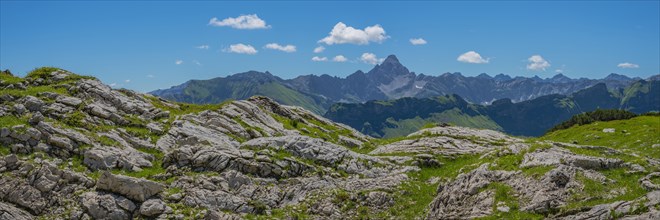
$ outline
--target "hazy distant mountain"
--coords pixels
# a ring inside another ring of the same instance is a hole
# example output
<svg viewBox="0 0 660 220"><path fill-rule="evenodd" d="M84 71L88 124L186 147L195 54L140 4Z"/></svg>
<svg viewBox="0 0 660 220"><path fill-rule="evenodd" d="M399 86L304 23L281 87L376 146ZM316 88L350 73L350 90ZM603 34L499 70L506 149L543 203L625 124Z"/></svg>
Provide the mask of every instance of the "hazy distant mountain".
<svg viewBox="0 0 660 220"><path fill-rule="evenodd" d="M597 109L624 109L639 113L660 110L660 81L650 81L640 80L625 88L609 91L605 83L600 83L567 96L559 94L546 95L531 100L515 103L509 98L498 100L489 105L470 104L458 95L449 95L427 98L405 98L387 101L370 101L362 104L348 103L338 103L332 106L325 116L335 121L346 124L369 135L380 137L389 137L405 135L418 130L427 124L443 122L464 126L500 130L514 135L535 136L541 135L550 128L576 114ZM561 80L565 77L554 77Z"/></svg>
<svg viewBox="0 0 660 220"><path fill-rule="evenodd" d="M371 100L384 100L411 97L425 98L450 94L457 94L469 103L488 104L495 100L507 98L515 102L519 102L532 99L546 95L555 94L567 95L603 82L612 90L617 90L626 86L640 78L632 79L623 75L611 74L603 79L572 79L566 76L559 74L551 78L543 79L537 76L531 77L511 77L501 73L493 77L485 73L472 77L467 77L459 73L445 73L438 76L432 76L411 72L401 64L396 56L390 55L381 63L368 72L357 71L345 78L336 77L327 75L306 75L286 80L274 76L267 72L263 73L254 71L206 80L193 80L169 89L153 91L152 94L171 100L198 103L215 103L230 99L242 99L255 95L263 95L268 96L284 104L301 106L318 113L323 113L333 103L339 102L352 103L361 103Z"/></svg>
<svg viewBox="0 0 660 220"><path fill-rule="evenodd" d="M283 104L300 106L315 112L324 112L327 106L331 104L328 99L315 95L302 92L285 85L285 81L278 77L274 76L268 72L264 73L255 71L251 71L224 77L220 77L207 80L191 80L183 84L167 89L154 91L150 93L167 99L191 103L219 103L228 100L237 100L246 99L255 95L262 95L270 97Z"/></svg>

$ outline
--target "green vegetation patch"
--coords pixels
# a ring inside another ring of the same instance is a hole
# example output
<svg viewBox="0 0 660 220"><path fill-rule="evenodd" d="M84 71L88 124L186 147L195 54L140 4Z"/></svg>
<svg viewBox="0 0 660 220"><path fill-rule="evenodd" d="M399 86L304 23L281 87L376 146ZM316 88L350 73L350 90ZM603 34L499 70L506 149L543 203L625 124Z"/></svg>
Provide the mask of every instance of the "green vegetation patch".
<svg viewBox="0 0 660 220"><path fill-rule="evenodd" d="M1 117L0 118L0 127L3 127L10 128L17 125L27 125L28 123L29 116L27 115L21 117L17 117L13 115L8 114Z"/></svg>
<svg viewBox="0 0 660 220"><path fill-rule="evenodd" d="M657 159L660 159L660 148L652 146L660 143L660 116L641 116L626 120L619 120L604 122L597 122L590 124L572 127L568 129L555 131L547 134L539 139L568 143L573 142L583 145L606 146L631 154L643 155ZM615 128L614 132L610 133L602 132L607 128Z"/></svg>
<svg viewBox="0 0 660 220"><path fill-rule="evenodd" d="M646 175L645 174L639 173L627 173L625 168L614 169L601 171L606 177L615 181L603 183L596 180L591 179L580 173L576 174L576 179L585 186L581 191L574 192L567 205L561 208L561 212L570 212L574 210L581 210L582 208L594 206L594 205L610 203L617 201L631 201L643 196L648 192L640 184L638 180Z"/></svg>
<svg viewBox="0 0 660 220"><path fill-rule="evenodd" d="M570 118L570 119L559 124L548 130L550 132L569 128L576 125L584 125L593 123L599 121L608 121L629 119L633 118L637 116L637 114L624 110L613 109L605 110L598 109L591 112L587 112L575 115Z"/></svg>
<svg viewBox="0 0 660 220"><path fill-rule="evenodd" d="M395 204L388 210L378 214L376 218L387 218L393 216L403 219L409 219L424 218L428 212L427 208L437 194L438 183L430 183L431 178L438 178L441 180L448 180L456 178L459 174L469 172L488 161L481 160L479 155L463 155L455 158L438 157L437 159L444 165L440 167L422 167L420 171L414 172L408 174L411 180L403 183L394 192Z"/></svg>

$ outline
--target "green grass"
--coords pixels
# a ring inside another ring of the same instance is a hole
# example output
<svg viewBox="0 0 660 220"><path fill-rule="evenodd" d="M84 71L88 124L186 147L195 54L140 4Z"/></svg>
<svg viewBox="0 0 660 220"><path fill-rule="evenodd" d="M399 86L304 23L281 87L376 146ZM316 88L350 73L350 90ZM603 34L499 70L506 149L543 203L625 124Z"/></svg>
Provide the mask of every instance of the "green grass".
<svg viewBox="0 0 660 220"><path fill-rule="evenodd" d="M658 176L652 176L650 180L653 184L660 185L660 177Z"/></svg>
<svg viewBox="0 0 660 220"><path fill-rule="evenodd" d="M505 184L495 182L490 184L482 190L492 190L494 193L494 200L492 208L493 214L489 216L477 219L487 220L494 219L492 220L501 219L544 219L544 216L539 214L521 211L519 205L519 199L513 196L514 192L512 188ZM510 208L509 212L502 212L496 209L499 203L503 203Z"/></svg>
<svg viewBox="0 0 660 220"><path fill-rule="evenodd" d="M103 145L108 146L112 146L119 147L121 146L119 142L106 136L99 136L97 139L97 141Z"/></svg>
<svg viewBox="0 0 660 220"><path fill-rule="evenodd" d="M385 218L393 216L402 219L409 219L424 218L427 212L427 208L437 194L436 192L438 184L432 184L428 182L431 178L438 177L442 179L453 179L461 173L466 173L476 168L485 161L479 159L480 155L463 155L454 159L446 158L436 158L445 165L439 167L424 167L418 172L409 173L410 181L405 182L398 187L394 194L395 203L391 208L384 212L378 214L378 218Z"/></svg>
<svg viewBox="0 0 660 220"><path fill-rule="evenodd" d="M174 214L183 214L184 218L182 219L187 220L201 219L204 217L201 215L206 208L200 207L195 207L187 206L181 203L168 203L170 204L166 204L173 210Z"/></svg>
<svg viewBox="0 0 660 220"><path fill-rule="evenodd" d="M626 120L620 120L604 122L596 122L588 125L576 126L567 129L552 132L539 139L570 143L575 141L579 144L584 145L589 145L604 146L620 150L627 153L633 153L660 159L660 148L656 147L651 147L655 144L660 144L660 116L641 116ZM601 131L605 128L615 128L616 133L605 133Z"/></svg>
<svg viewBox="0 0 660 220"><path fill-rule="evenodd" d="M33 70L27 74L26 78L45 78L43 79L49 78L51 73L55 71L61 70L60 68L52 67L41 67Z"/></svg>
<svg viewBox="0 0 660 220"><path fill-rule="evenodd" d="M555 168L554 166L534 166L536 167L531 167L523 168L522 171L526 176L529 176L534 178L539 179L546 174L546 173Z"/></svg>
<svg viewBox="0 0 660 220"><path fill-rule="evenodd" d="M60 94L68 94L69 92L64 87L58 86L46 85L43 85L39 86L28 86L25 90L19 89L3 89L2 94L8 94L14 96L22 97L27 96L36 96L40 93L47 92L52 92Z"/></svg>
<svg viewBox="0 0 660 220"><path fill-rule="evenodd" d="M196 104L173 102L169 102L169 103L179 107L172 107L166 104L158 98L150 95L144 95L143 97L149 100L153 106L162 110L170 112L170 120L174 120L176 116L194 113L198 113L207 110L214 111L219 109L225 105L235 100L227 100L221 103L217 104Z"/></svg>
<svg viewBox="0 0 660 220"><path fill-rule="evenodd" d="M26 115L21 117L17 117L13 115L8 115L10 114L0 117L0 127L2 127L11 128L12 126L21 125L27 125L29 116Z"/></svg>
<svg viewBox="0 0 660 220"><path fill-rule="evenodd" d="M142 168L142 170L137 172L122 170L113 170L112 172L115 174L120 174L140 178L144 178L156 181L168 181L166 180L156 179L155 176L159 174L163 174L166 173L166 169L162 166L162 162L164 157L164 153L157 149L139 148L135 148L139 151L153 155L155 159L152 163L152 167L148 167Z"/></svg>
<svg viewBox="0 0 660 220"><path fill-rule="evenodd" d="M10 147L3 145L5 144L0 144L0 154L1 156L5 156L11 154L11 150Z"/></svg>
<svg viewBox="0 0 660 220"><path fill-rule="evenodd" d="M24 82L25 80L19 77L14 76L6 74L3 72L4 73L0 73L0 81L3 81L5 85L6 84L15 84L20 82Z"/></svg>
<svg viewBox="0 0 660 220"><path fill-rule="evenodd" d="M617 169L600 171L608 178L614 180L614 182L608 182L604 184L598 181L590 179L579 173L576 175L576 179L581 182L584 186L582 191L575 192L567 205L561 208L561 212L567 212L573 210L578 210L584 207L590 207L595 205L609 203L623 200L628 202L643 196L648 192L640 184L638 180L646 175L640 173L634 174L626 173L626 168L619 168ZM625 191L617 195L612 192L614 190L623 190Z"/></svg>

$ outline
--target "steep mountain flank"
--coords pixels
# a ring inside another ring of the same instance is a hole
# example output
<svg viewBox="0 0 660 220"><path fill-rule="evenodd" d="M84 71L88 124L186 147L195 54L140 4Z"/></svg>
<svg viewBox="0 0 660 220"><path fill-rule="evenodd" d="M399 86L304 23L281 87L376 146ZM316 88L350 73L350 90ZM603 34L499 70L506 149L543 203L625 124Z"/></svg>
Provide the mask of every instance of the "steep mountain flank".
<svg viewBox="0 0 660 220"><path fill-rule="evenodd" d="M470 104L458 95L448 95L422 99L414 98L405 98L387 101L370 101L362 104L340 103L334 104L324 116L338 122L346 124L366 134L376 137L389 137L404 136L416 131L421 128L438 123L449 123L461 126L499 130L513 135L534 136L540 136L553 126L577 114L598 109L623 109L632 111L636 113L643 113L651 111L660 111L660 81L650 81L640 80L627 87L611 92L604 83L600 83L567 96L558 94L543 96L530 100L515 103L510 99L503 99L495 101L488 105Z"/></svg>

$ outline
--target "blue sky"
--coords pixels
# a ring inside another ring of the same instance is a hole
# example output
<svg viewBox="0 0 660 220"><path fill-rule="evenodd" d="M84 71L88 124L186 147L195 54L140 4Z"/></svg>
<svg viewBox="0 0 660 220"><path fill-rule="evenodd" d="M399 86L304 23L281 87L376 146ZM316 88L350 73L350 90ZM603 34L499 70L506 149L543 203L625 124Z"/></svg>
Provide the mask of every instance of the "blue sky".
<svg viewBox="0 0 660 220"><path fill-rule="evenodd" d="M162 2L33 2L1 1L0 6L0 68L22 75L38 66L57 66L76 73L96 76L106 83L144 92L176 85L191 79L206 79L250 70L267 71L286 79L308 74L326 74L344 77L358 70L368 71L377 60L394 53L412 72L439 75L446 72L460 72L470 77L484 72L492 75L503 73L515 76L533 76L550 77L560 72L570 77L602 78L612 72L645 78L660 73L660 1L596 1L528 2L524 1L412 2ZM247 24L226 18L250 18L256 22ZM412 45L411 39L423 38L426 44ZM345 29L338 27L331 37L330 31L340 22L346 25ZM265 48L270 43L277 43L282 50ZM344 62L332 61L339 54L345 58ZM323 52L313 53L318 46L326 47ZM208 49L196 48L208 44ZM250 45L254 50L239 45Z"/></svg>

